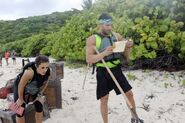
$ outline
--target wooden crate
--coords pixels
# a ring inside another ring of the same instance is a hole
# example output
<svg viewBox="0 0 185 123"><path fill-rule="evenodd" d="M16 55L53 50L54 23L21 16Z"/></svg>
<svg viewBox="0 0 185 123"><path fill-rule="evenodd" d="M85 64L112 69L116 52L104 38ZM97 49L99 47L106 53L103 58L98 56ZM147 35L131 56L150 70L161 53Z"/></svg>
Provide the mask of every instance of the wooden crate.
<svg viewBox="0 0 185 123"><path fill-rule="evenodd" d="M44 94L45 96L46 94L47 102L49 109L58 108L62 108L62 100L61 91L62 93L61 85L61 81L59 80L54 80L56 81L50 80L48 84L48 86L45 91Z"/></svg>
<svg viewBox="0 0 185 123"><path fill-rule="evenodd" d="M63 79L64 75L64 63L62 62L57 62L53 63L50 63L51 75L51 80L54 80L52 81Z"/></svg>
<svg viewBox="0 0 185 123"><path fill-rule="evenodd" d="M26 109L25 115L26 123L35 123L36 122L35 119L35 110L34 105L28 105L28 107ZM50 115L47 103L46 102L43 106L43 121L44 121L49 118L50 118Z"/></svg>
<svg viewBox="0 0 185 123"><path fill-rule="evenodd" d="M64 67L64 63L62 62L57 62L53 63L50 63L51 75L51 80L50 78L48 86L44 93L44 96L45 94L47 98L47 102L49 109L60 108L62 108L62 99L61 92L62 94L61 84L61 80L64 76L64 70L63 72Z"/></svg>
<svg viewBox="0 0 185 123"><path fill-rule="evenodd" d="M15 113L12 113L14 112L8 111L0 110L0 123L16 123L15 117Z"/></svg>

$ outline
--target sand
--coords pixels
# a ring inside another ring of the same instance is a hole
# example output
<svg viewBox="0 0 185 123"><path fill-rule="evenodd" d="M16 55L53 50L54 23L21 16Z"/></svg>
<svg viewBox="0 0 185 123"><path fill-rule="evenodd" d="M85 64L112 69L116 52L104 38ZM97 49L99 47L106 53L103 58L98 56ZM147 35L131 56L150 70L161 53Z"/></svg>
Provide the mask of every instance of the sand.
<svg viewBox="0 0 185 123"><path fill-rule="evenodd" d="M138 115L145 120L145 123L184 123L185 119L185 88L182 84L182 81L185 80L185 71L174 72L170 72L150 70L135 70L131 71L123 71L133 88L132 89L136 103ZM61 80L62 84L62 109L54 109L50 111L51 118L43 122L46 123L103 123L100 113L99 106L99 100L96 100L96 80L95 73L93 76L91 73L92 69L88 70L87 77L84 90L82 87L86 71L85 67L76 69L65 66L64 69L64 79ZM125 103L125 101L122 95L117 96L114 91L111 91L109 95L109 123L130 123L130 113ZM5 86L7 80L14 78L20 72L22 64L21 62L22 58L17 58L17 65L13 65L12 60L13 59L9 59L10 64L7 67L3 58L3 65L0 69L0 87ZM0 99L0 108L6 108L6 100ZM34 61L34 58L30 59Z"/></svg>

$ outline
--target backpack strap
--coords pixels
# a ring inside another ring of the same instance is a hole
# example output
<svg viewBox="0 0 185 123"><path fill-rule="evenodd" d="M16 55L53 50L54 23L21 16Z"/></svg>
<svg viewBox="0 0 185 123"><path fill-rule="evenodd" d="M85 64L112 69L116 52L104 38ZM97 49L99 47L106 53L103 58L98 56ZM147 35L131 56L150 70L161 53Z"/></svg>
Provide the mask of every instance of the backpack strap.
<svg viewBox="0 0 185 123"><path fill-rule="evenodd" d="M94 36L95 36L96 48L99 49L100 47L103 36L101 34L97 33L95 33ZM92 74L94 74L96 68L96 64L94 64L96 63L92 64Z"/></svg>
<svg viewBox="0 0 185 123"><path fill-rule="evenodd" d="M118 41L119 41L117 36L115 32L113 32L112 33L115 37L117 42Z"/></svg>
<svg viewBox="0 0 185 123"><path fill-rule="evenodd" d="M95 35L96 47L98 50L100 47L103 36L101 34L97 33L93 34Z"/></svg>
<svg viewBox="0 0 185 123"><path fill-rule="evenodd" d="M39 95L43 95L43 93L46 89L48 87L49 79L46 81L46 83L42 89L40 90Z"/></svg>

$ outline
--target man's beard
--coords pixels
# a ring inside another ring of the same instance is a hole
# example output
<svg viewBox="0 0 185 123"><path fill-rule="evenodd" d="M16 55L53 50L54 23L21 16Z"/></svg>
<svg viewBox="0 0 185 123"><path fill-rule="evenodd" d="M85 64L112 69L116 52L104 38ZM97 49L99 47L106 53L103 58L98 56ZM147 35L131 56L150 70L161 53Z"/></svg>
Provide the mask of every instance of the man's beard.
<svg viewBox="0 0 185 123"><path fill-rule="evenodd" d="M102 31L102 34L105 35L110 35L111 34L111 30L109 31Z"/></svg>

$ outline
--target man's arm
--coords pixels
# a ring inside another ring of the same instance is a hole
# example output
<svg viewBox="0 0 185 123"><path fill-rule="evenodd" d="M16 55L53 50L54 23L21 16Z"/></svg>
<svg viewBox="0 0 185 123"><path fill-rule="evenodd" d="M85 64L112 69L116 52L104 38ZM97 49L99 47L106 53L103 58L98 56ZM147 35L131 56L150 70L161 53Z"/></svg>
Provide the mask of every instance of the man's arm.
<svg viewBox="0 0 185 123"><path fill-rule="evenodd" d="M95 50L96 46L96 41L95 36L91 36L87 39L86 44L86 60L88 64L92 64L97 62L104 58L104 57L109 55L113 53L113 48L112 46L108 47L102 52L98 54L97 55Z"/></svg>

